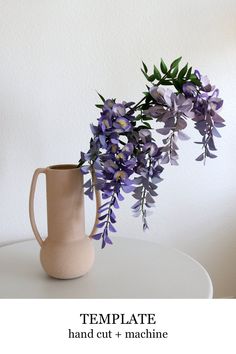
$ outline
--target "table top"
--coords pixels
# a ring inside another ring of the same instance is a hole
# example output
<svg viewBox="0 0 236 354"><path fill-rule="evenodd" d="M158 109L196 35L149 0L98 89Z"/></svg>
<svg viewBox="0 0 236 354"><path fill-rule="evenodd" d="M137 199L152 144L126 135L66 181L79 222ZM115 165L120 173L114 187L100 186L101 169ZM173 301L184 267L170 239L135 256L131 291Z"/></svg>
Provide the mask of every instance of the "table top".
<svg viewBox="0 0 236 354"><path fill-rule="evenodd" d="M114 237L114 244L101 251L99 243L95 241L96 255L94 266L89 273L82 277L70 280L59 280L49 277L42 269L39 259L39 246L36 241L30 240L9 245L0 248L0 298L166 298L212 298L213 294L211 279L202 265L189 256L173 248L168 248L158 244L139 240Z"/></svg>

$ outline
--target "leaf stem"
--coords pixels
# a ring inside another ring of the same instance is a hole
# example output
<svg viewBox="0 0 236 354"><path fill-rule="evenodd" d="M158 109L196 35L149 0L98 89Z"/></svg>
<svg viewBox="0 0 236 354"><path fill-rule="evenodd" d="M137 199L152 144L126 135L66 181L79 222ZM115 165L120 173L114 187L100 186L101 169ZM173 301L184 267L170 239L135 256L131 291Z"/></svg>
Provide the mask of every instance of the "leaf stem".
<svg viewBox="0 0 236 354"><path fill-rule="evenodd" d="M110 199L109 207L106 220L106 224L105 225L102 233L102 237L104 237L104 233L107 228L109 223L110 223L110 216L112 209L111 210L113 203L113 202L115 195L116 191L115 189L115 185L114 188L113 192L111 196L111 201Z"/></svg>
<svg viewBox="0 0 236 354"><path fill-rule="evenodd" d="M130 108L130 109L127 114L129 115L133 113L146 98L146 96L144 96L134 107ZM171 70L170 68L164 76L163 74L163 77L159 80L157 84L155 84L155 87L159 87L162 83L162 80L165 80L167 76L168 76L171 71Z"/></svg>

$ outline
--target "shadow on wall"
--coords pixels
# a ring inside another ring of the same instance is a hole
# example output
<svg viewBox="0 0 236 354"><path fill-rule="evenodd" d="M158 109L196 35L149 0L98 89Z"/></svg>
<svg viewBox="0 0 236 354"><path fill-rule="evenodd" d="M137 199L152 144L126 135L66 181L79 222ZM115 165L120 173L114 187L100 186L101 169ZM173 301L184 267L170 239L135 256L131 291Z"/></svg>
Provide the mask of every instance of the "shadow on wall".
<svg viewBox="0 0 236 354"><path fill-rule="evenodd" d="M236 269L235 265L236 245L236 224L235 226L231 220L231 223L223 223L209 229L209 225L206 225L207 232L205 236L204 246L196 240L191 242L188 246L188 253L197 256L197 260L206 268L212 280L214 291L214 298L231 298L236 297ZM221 238L223 234L225 237Z"/></svg>

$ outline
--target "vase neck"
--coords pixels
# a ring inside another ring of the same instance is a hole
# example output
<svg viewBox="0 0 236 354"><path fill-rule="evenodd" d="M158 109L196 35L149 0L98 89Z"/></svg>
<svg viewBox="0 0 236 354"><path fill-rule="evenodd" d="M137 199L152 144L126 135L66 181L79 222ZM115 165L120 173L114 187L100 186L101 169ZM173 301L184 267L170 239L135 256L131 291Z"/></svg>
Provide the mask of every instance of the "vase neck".
<svg viewBox="0 0 236 354"><path fill-rule="evenodd" d="M83 238L85 234L84 198L83 187L83 176L79 169L71 165L63 165L58 168L46 168L47 208L48 230L48 238L57 241L68 241ZM64 169L63 166L67 166Z"/></svg>

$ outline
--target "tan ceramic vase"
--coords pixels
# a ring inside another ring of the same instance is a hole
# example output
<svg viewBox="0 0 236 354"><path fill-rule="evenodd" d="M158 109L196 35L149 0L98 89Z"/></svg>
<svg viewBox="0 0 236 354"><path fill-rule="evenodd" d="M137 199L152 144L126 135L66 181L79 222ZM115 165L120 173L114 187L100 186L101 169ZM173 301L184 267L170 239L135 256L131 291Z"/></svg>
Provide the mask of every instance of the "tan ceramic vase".
<svg viewBox="0 0 236 354"><path fill-rule="evenodd" d="M96 210L96 218L92 232L90 236L85 235L84 195L83 188L83 176L79 168L74 165L57 165L44 168L40 168L36 170L33 176L31 187L29 203L29 212L31 224L34 234L41 247L40 258L42 266L48 275L60 279L72 279L83 275L89 271L93 264L94 260L94 249L91 237L96 231L97 217L98 214ZM47 212L48 230L48 237L44 240L41 238L35 222L34 211L34 197L37 178L40 173L44 173L46 177ZM100 204L100 199L99 192L96 192L96 207L98 211ZM94 177L92 173L93 181Z"/></svg>

